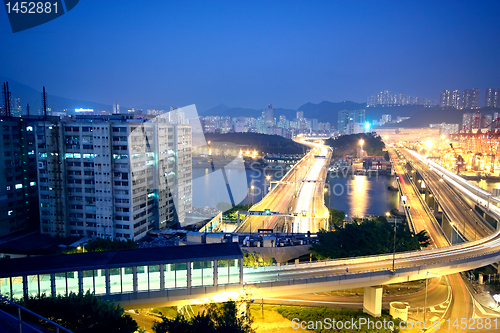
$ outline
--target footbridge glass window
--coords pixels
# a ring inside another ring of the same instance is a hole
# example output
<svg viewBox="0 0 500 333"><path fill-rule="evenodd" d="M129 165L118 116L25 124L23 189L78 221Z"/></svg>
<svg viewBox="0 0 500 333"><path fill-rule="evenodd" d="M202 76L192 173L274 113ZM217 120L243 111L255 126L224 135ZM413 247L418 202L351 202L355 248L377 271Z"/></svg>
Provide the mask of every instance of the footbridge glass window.
<svg viewBox="0 0 500 333"><path fill-rule="evenodd" d="M149 286L149 290L160 290L160 265L154 265L152 266L148 266Z"/></svg>
<svg viewBox="0 0 500 333"><path fill-rule="evenodd" d="M132 292L133 290L133 267L123 267L125 268L121 268L122 276L122 292Z"/></svg>
<svg viewBox="0 0 500 333"><path fill-rule="evenodd" d="M175 265L176 275L176 288L186 288L187 286L187 263L179 263Z"/></svg>
<svg viewBox="0 0 500 333"><path fill-rule="evenodd" d="M94 270L94 274L95 292L96 295L101 295L106 294L106 278L105 269L100 269L98 270Z"/></svg>
<svg viewBox="0 0 500 333"><path fill-rule="evenodd" d="M94 292L94 271L92 270L83 270L82 273L83 286L83 290L84 294L86 291Z"/></svg>
<svg viewBox="0 0 500 333"><path fill-rule="evenodd" d="M229 283L234 284L234 283L239 284L240 282L240 271L239 260L237 259L231 259L233 260L229 260Z"/></svg>
<svg viewBox="0 0 500 333"><path fill-rule="evenodd" d="M217 273L218 281L218 285L224 285L229 284L229 264L230 260L219 260L218 262Z"/></svg>
<svg viewBox="0 0 500 333"><path fill-rule="evenodd" d="M116 293L121 293L121 269L119 268L111 268L109 269L110 281L110 292L111 294Z"/></svg>
<svg viewBox="0 0 500 333"><path fill-rule="evenodd" d="M164 277L165 289L174 289L176 286L176 275L175 264L165 264L164 267Z"/></svg>
<svg viewBox="0 0 500 333"><path fill-rule="evenodd" d="M78 271L73 271L71 272L67 272L67 280L68 294L72 293L70 292L77 293L79 292L78 277Z"/></svg>
<svg viewBox="0 0 500 333"><path fill-rule="evenodd" d="M48 296L52 295L51 294L51 275L49 274L42 274L38 276L39 278L39 291L40 295L44 294Z"/></svg>
<svg viewBox="0 0 500 333"><path fill-rule="evenodd" d="M21 276L16 276L18 277L13 277L11 278L12 286L12 297L15 298L19 298L23 297L23 277Z"/></svg>
<svg viewBox="0 0 500 333"><path fill-rule="evenodd" d="M55 283L56 295L61 295L65 296L67 292L66 281L66 273L64 272L60 273L55 273Z"/></svg>
<svg viewBox="0 0 500 333"><path fill-rule="evenodd" d="M38 275L29 275L27 276L28 294L31 296L37 296L39 295L38 286Z"/></svg>
<svg viewBox="0 0 500 333"><path fill-rule="evenodd" d="M137 266L137 290L140 291L148 291L149 289L148 269L148 266Z"/></svg>
<svg viewBox="0 0 500 333"><path fill-rule="evenodd" d="M206 286L213 285L213 261L199 261L191 263L191 287L202 286Z"/></svg>
<svg viewBox="0 0 500 333"><path fill-rule="evenodd" d="M212 261L204 261L203 264L203 286L213 286L214 284L214 273L213 275L214 267L214 262Z"/></svg>
<svg viewBox="0 0 500 333"><path fill-rule="evenodd" d="M3 277L5 278L0 278L0 295L3 297L9 297L11 292L10 291L10 277Z"/></svg>

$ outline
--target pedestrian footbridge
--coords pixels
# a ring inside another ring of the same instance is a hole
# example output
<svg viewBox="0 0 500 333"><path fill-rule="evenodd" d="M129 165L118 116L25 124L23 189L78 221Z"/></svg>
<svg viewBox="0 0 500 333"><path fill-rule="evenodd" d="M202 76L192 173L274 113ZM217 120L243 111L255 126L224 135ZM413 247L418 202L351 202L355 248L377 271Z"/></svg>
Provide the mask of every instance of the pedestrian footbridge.
<svg viewBox="0 0 500 333"><path fill-rule="evenodd" d="M128 309L204 303L209 299L215 301L223 301L248 292L253 299L275 297L314 292L365 287L369 288L365 294L374 296L365 298L365 311L377 315L381 304L381 285L422 279L439 275L445 275L472 269L500 261L500 235L496 233L481 240L441 248L403 253L317 262L252 268L243 266L243 255L237 243L210 244L60 255L3 260L0 266L0 294L13 298L45 293L55 295L89 290Z"/></svg>

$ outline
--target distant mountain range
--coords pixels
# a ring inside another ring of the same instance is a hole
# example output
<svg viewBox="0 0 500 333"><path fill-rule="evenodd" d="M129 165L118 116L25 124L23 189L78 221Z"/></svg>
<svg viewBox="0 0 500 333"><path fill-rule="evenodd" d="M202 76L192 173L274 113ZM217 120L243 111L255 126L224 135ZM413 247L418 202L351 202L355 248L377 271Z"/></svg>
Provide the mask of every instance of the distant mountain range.
<svg viewBox="0 0 500 333"><path fill-rule="evenodd" d="M398 124L389 124L385 126L410 127L426 127L431 123L461 123L463 113L468 111L447 108L431 107L431 108L418 105L397 106L389 107L366 107L366 103L358 103L350 101L336 102L323 101L317 104L308 102L295 110L291 109L275 108L275 115L277 119L282 114L288 119L296 119L296 111L303 111L306 119L316 119L320 122L328 122L336 127L338 118L338 112L342 110L350 110L366 109L366 121L370 121L381 119L382 114L391 114L393 121L399 116L411 118ZM12 97L20 98L23 115L26 111L26 104L29 103L32 115L38 113L42 106L41 90L34 89L26 85L5 77L0 76L0 83L8 81ZM75 108L89 108L98 111L112 111L112 105L105 104L88 101L75 100L53 95L48 90L48 107L56 111L67 109L69 114L74 114ZM229 107L225 104L221 104L198 114L202 116L260 117L265 106L261 109L255 109L240 107ZM169 107L157 105L145 105L134 108L146 110L150 108L169 110ZM483 113L489 114L499 110L481 109ZM119 109L123 112L131 108L121 105ZM4 101L0 99L0 106Z"/></svg>

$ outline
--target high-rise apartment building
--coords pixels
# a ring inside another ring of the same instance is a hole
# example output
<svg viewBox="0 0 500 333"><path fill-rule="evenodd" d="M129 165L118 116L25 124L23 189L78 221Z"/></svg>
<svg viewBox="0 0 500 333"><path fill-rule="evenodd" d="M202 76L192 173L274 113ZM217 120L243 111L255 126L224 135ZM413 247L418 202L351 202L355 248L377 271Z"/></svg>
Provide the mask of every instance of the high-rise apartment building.
<svg viewBox="0 0 500 333"><path fill-rule="evenodd" d="M39 122L36 128L36 140L38 147L39 188L41 233L66 237L70 235L139 239L150 230L164 228L176 222L173 215L177 214L178 222L182 223L186 213L192 206L191 126L169 123L168 116L150 117L129 115L113 116L80 116L54 121Z"/></svg>
<svg viewBox="0 0 500 333"><path fill-rule="evenodd" d="M339 133L343 133L346 134L347 132L347 127L349 123L349 111L347 110L342 110L338 112L338 129Z"/></svg>
<svg viewBox="0 0 500 333"><path fill-rule="evenodd" d="M452 107L456 109L461 109L462 107L462 93L458 90L452 90L454 91L447 90L443 90L440 97L440 107Z"/></svg>
<svg viewBox="0 0 500 333"><path fill-rule="evenodd" d="M381 123L388 123L392 121L392 116L389 114L383 114L381 118Z"/></svg>
<svg viewBox="0 0 500 333"><path fill-rule="evenodd" d="M496 108L500 108L500 89L496 89L490 88L486 90L485 106L488 107Z"/></svg>
<svg viewBox="0 0 500 333"><path fill-rule="evenodd" d="M297 111L296 114L296 119L300 119L299 120L304 118L304 112L302 111Z"/></svg>
<svg viewBox="0 0 500 333"><path fill-rule="evenodd" d="M119 114L120 112L120 107L118 103L114 103L113 106L113 114Z"/></svg>
<svg viewBox="0 0 500 333"><path fill-rule="evenodd" d="M474 88L472 89L468 89L464 90L463 95L463 108L466 109L477 109L479 106L479 93L480 93L478 88Z"/></svg>
<svg viewBox="0 0 500 333"><path fill-rule="evenodd" d="M36 158L35 127L36 121L42 117L27 117L23 118L15 117L0 117L1 132L0 143L0 154L1 158L0 167L0 237L8 234L23 230L31 229L35 230L39 228L39 212L37 168ZM48 117L49 120L54 118Z"/></svg>
<svg viewBox="0 0 500 333"><path fill-rule="evenodd" d="M263 112L265 112L265 121L268 126L272 126L271 127L276 125L275 112L275 111L272 106L272 104L269 104L267 109Z"/></svg>
<svg viewBox="0 0 500 333"><path fill-rule="evenodd" d="M478 111L479 112L471 113L465 113L463 114L462 127L462 131L465 132L476 132L483 126L484 126L481 113Z"/></svg>
<svg viewBox="0 0 500 333"><path fill-rule="evenodd" d="M450 106L450 99L451 95L449 90L443 90L440 96L440 107L446 107Z"/></svg>
<svg viewBox="0 0 500 333"><path fill-rule="evenodd" d="M355 110L350 112L350 121L352 122L359 123L363 123L364 125L365 119L365 109L361 109L359 110Z"/></svg>
<svg viewBox="0 0 500 333"><path fill-rule="evenodd" d="M450 105L448 106L451 106L456 109L462 109L462 95L459 90L454 90L451 94L450 101Z"/></svg>

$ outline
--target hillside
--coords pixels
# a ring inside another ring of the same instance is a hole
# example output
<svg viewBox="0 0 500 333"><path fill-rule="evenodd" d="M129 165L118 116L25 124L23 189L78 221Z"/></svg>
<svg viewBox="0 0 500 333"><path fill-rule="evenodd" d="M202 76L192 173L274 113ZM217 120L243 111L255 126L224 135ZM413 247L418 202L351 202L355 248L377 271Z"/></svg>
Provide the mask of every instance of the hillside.
<svg viewBox="0 0 500 333"><path fill-rule="evenodd" d="M375 133L363 133L361 134L344 135L335 138L331 138L325 141L325 144L333 148L333 157L341 157L347 155L353 156L357 156L357 149L360 148L360 140L363 139L364 140L363 149L368 156L385 156L386 152L384 151L385 145L380 136Z"/></svg>
<svg viewBox="0 0 500 333"><path fill-rule="evenodd" d="M241 146L247 147L252 150L256 150L260 152L275 154L300 154L305 152L307 148L305 146L295 142L293 140L284 138L276 135L269 135L254 133L233 133L223 134L205 133L205 137L207 141L218 142L229 142Z"/></svg>
<svg viewBox="0 0 500 333"><path fill-rule="evenodd" d="M299 107L298 110L303 111L306 118L313 118L318 119L319 122L329 122L336 127L338 119L338 112L342 110L350 110L366 109L366 103L358 103L350 101L347 101L335 103L327 101L322 102L317 104L311 103L307 103Z"/></svg>

